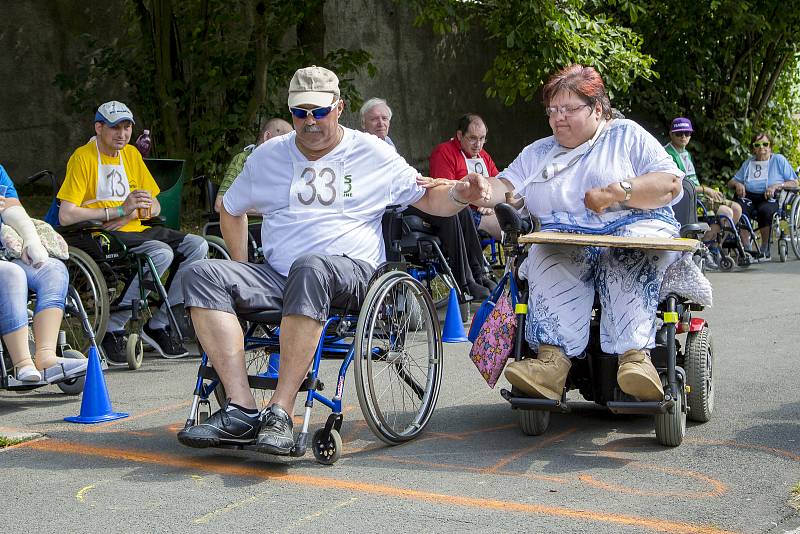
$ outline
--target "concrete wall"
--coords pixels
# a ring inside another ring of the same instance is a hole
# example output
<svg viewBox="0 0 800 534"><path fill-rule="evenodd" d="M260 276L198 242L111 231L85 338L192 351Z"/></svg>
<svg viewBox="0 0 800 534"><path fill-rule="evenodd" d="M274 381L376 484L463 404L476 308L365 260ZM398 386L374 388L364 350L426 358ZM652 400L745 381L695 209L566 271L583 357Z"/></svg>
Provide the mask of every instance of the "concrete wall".
<svg viewBox="0 0 800 534"><path fill-rule="evenodd" d="M16 182L46 167L62 177L71 151L93 134L92 117L87 117L85 123L77 123L68 113L68 102L52 83L58 73L71 71L82 58L78 56L82 47L78 36L85 32L112 39L126 30L122 24L121 8L113 2L62 0L3 0L0 4L0 51L0 72L3 80L0 104L0 162Z"/></svg>
<svg viewBox="0 0 800 534"><path fill-rule="evenodd" d="M543 107L539 102L519 103L511 107L503 106L499 101L485 98L486 84L481 80L491 65L493 51L482 34L474 32L468 36L436 36L429 27L418 28L413 25L413 17L403 3L392 0L329 0L326 6L326 49L360 47L371 53L378 72L375 78L364 77L357 82L364 98L378 96L387 100L393 111L390 135L407 160L421 171L428 171L427 159L434 146L454 135L458 118L466 112L474 112L484 116L489 131L486 148L501 169L513 160L523 147L538 138L551 133L543 114ZM345 118L347 125L359 127L358 117L352 115Z"/></svg>
<svg viewBox="0 0 800 534"><path fill-rule="evenodd" d="M509 108L484 96L486 86L481 80L491 63L492 54L483 36L477 32L465 37L438 37L428 28L414 28L413 18L402 2L391 0L328 0L326 7L326 48L363 48L371 53L378 72L375 78L363 77L356 81L365 97L379 96L388 100L394 112L390 134L402 154L421 171L427 171L427 157L434 146L454 135L456 119L468 110L483 115L489 128L487 149L501 168L510 162L523 146L548 132L540 103L518 104ZM87 59L81 56L83 42L79 36L86 32L105 39L104 45L124 35L126 16L122 0L1 0L0 18L5 23L0 30L0 70L3 74L3 97L0 101L0 161L16 181L47 167L62 177L71 151L93 134L91 117L77 121L68 114L68 102L52 82L58 73L70 72ZM125 99L123 83L103 93L109 98ZM343 119L348 126L359 127L358 117L351 111Z"/></svg>

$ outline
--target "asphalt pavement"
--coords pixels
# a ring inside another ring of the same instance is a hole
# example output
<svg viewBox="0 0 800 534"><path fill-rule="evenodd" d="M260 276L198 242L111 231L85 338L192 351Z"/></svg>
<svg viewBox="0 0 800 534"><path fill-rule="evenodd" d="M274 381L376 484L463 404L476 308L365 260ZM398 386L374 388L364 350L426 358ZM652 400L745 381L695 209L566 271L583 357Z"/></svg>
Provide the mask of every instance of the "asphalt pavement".
<svg viewBox="0 0 800 534"><path fill-rule="evenodd" d="M586 401L567 414L552 416L550 429L540 437L526 437L517 429L517 415L499 395L499 388L490 391L467 357L468 344L446 346L442 395L426 432L413 442L390 448L374 437L363 421L351 376L345 390L344 453L335 466L318 465L310 452L303 458L281 458L234 450L195 450L180 446L175 437L188 412L198 359L166 361L149 354L139 371L109 369L105 378L115 411L130 412L129 418L93 426L64 423L63 417L79 413L80 397L67 397L53 386L22 394L0 391L0 425L2 433L35 432L42 437L0 451L0 481L4 513L0 517L0 532L295 532L304 530L366 532L749 532L790 532L800 527L800 517L792 505L793 489L800 490L800 422L799 353L800 261L755 265L745 272L711 273L715 305L698 314L709 320L717 354L714 375L716 402L712 420L704 424L690 423L683 445L669 449L656 443L653 417L614 415ZM334 377L339 362L328 362L322 376ZM327 408L315 408L315 425L325 421Z"/></svg>

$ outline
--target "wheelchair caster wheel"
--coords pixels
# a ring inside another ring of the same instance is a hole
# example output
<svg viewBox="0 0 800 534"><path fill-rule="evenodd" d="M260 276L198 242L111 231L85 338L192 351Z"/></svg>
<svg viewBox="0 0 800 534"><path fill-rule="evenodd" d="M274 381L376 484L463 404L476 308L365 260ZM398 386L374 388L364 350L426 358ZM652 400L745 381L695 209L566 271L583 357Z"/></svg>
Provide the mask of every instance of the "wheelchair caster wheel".
<svg viewBox="0 0 800 534"><path fill-rule="evenodd" d="M734 266L734 260L729 256L724 256L720 259L719 264L720 270L723 271L728 272L732 270Z"/></svg>
<svg viewBox="0 0 800 534"><path fill-rule="evenodd" d="M523 434L530 436L538 436L543 434L548 429L550 421L550 412L546 411L529 410L519 409L518 412L518 425Z"/></svg>
<svg viewBox="0 0 800 534"><path fill-rule="evenodd" d="M655 431L657 440L661 445L673 447L679 446L682 442L686 432L687 415L684 407L686 400L686 396L683 382L679 384L679 391L674 401L674 405L671 412L662 413L655 416L655 420L656 426ZM665 375L662 379L662 385L665 391L669 388Z"/></svg>
<svg viewBox="0 0 800 534"><path fill-rule="evenodd" d="M333 429L327 432L325 428L321 428L314 433L312 440L312 448L314 456L319 463L326 465L332 465L339 459L343 446L341 437L338 431Z"/></svg>
<svg viewBox="0 0 800 534"><path fill-rule="evenodd" d="M126 346L126 356L129 369L134 370L138 369L142 364L144 348L143 347L143 343L138 333L131 333L128 338Z"/></svg>
<svg viewBox="0 0 800 534"><path fill-rule="evenodd" d="M780 240L778 244L778 248L779 258L780 262L786 262L788 254L788 244L786 240Z"/></svg>
<svg viewBox="0 0 800 534"><path fill-rule="evenodd" d="M66 395L78 395L83 391L85 380L85 375L79 377L66 380L56 384L59 389ZM69 349L63 352L62 357L70 359L85 359L85 357L80 351Z"/></svg>

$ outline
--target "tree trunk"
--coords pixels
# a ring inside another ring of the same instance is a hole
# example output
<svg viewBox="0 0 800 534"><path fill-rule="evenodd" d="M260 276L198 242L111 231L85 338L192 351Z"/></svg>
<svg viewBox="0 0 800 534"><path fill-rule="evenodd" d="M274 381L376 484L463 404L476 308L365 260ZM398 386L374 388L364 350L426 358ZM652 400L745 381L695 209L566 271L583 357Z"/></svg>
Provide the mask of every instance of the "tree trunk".
<svg viewBox="0 0 800 534"><path fill-rule="evenodd" d="M260 0L253 7L254 11L252 41L255 52L255 61L253 89L247 106L246 121L247 126L259 123L259 112L267 99L268 55L267 7L265 0Z"/></svg>
<svg viewBox="0 0 800 534"><path fill-rule="evenodd" d="M312 2L307 2L303 17L297 26L297 34L298 44L311 56L310 60L317 64L321 64L325 56L325 35L326 31L324 15L325 0L315 0Z"/></svg>

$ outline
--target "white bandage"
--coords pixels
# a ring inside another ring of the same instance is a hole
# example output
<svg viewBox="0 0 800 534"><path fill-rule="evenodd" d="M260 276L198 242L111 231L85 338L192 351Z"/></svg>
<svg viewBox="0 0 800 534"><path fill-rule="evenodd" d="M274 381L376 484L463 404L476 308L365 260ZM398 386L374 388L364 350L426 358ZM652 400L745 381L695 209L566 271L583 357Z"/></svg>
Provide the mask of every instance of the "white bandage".
<svg viewBox="0 0 800 534"><path fill-rule="evenodd" d="M31 265L38 266L48 258L48 254L41 242L35 227L32 221L22 206L17 205L6 208L2 214L2 220L16 231L23 241L23 251L26 251L28 257L31 261Z"/></svg>

